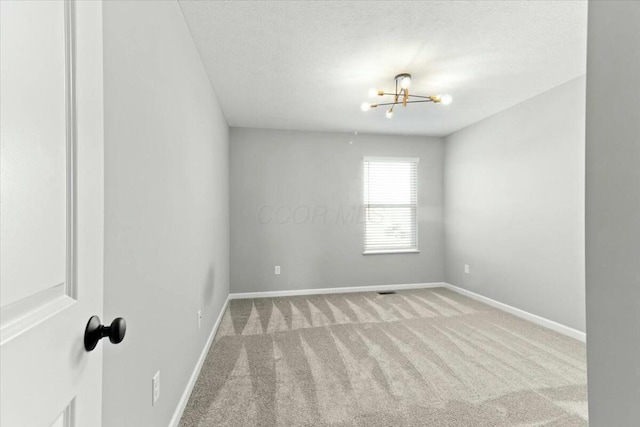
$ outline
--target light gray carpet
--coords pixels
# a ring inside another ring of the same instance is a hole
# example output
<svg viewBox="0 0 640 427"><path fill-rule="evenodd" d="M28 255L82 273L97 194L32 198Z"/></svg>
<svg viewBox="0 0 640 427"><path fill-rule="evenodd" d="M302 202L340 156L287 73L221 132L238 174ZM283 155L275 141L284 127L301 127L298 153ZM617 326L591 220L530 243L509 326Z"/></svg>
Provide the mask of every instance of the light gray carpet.
<svg viewBox="0 0 640 427"><path fill-rule="evenodd" d="M182 427L211 426L587 426L587 398L585 348L584 344L510 315L443 288L402 291L385 296L372 292L231 301L181 421Z"/></svg>

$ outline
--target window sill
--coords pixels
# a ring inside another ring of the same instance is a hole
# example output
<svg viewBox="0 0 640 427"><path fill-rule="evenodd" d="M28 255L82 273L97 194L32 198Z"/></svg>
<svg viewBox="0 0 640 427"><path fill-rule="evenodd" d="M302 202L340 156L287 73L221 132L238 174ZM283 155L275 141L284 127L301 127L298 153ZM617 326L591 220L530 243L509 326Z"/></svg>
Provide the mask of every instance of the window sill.
<svg viewBox="0 0 640 427"><path fill-rule="evenodd" d="M420 253L420 250L416 249L387 249L385 250L377 250L365 251L364 250L363 255L369 255L388 254L392 254L413 253Z"/></svg>

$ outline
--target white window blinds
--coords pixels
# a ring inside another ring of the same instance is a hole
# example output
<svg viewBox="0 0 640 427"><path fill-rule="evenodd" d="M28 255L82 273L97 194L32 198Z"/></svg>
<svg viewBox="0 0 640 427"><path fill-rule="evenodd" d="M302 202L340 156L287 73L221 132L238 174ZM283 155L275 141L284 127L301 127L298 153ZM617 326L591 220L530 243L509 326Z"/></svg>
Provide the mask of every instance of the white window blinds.
<svg viewBox="0 0 640 427"><path fill-rule="evenodd" d="M373 157L365 157L363 165L364 185L364 200L365 232L364 253L411 252L418 250L417 233L417 174L418 158Z"/></svg>

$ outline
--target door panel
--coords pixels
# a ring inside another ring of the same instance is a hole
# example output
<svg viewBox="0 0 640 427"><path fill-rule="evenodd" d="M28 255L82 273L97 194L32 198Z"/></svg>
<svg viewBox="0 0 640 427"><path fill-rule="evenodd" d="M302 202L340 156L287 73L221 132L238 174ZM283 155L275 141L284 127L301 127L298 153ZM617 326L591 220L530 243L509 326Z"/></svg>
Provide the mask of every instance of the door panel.
<svg viewBox="0 0 640 427"><path fill-rule="evenodd" d="M3 83L0 107L2 112L2 141L12 142L2 145L2 268L0 275L3 284L0 295L3 306L58 284L65 282L66 260L66 192L65 57L65 4L61 2L44 2L40 5L3 2L1 22L2 55L1 74ZM29 24L15 16L29 15Z"/></svg>
<svg viewBox="0 0 640 427"><path fill-rule="evenodd" d="M83 345L84 329L90 315L102 315L103 239L102 9L101 2L41 1L4 1L0 2L0 198L0 425L9 427L50 426L99 426L101 422L102 345L90 353L85 351Z"/></svg>

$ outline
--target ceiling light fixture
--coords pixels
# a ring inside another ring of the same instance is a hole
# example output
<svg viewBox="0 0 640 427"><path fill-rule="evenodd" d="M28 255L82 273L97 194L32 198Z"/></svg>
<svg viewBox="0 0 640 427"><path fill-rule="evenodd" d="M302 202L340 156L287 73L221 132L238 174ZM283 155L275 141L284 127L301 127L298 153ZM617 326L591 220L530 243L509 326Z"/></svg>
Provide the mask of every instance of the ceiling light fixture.
<svg viewBox="0 0 640 427"><path fill-rule="evenodd" d="M450 105L453 99L451 95L445 94L431 95L427 96L413 95L408 94L412 79L410 73L402 73L394 76L395 86L395 93L388 93L383 90L379 90L374 88L369 90L369 97L382 96L392 96L394 101L383 103L375 103L363 102L360 109L365 112L373 108L380 106L390 106L385 115L389 119L393 117L395 105L401 104L405 107L409 104L414 103L431 102L446 105Z"/></svg>

